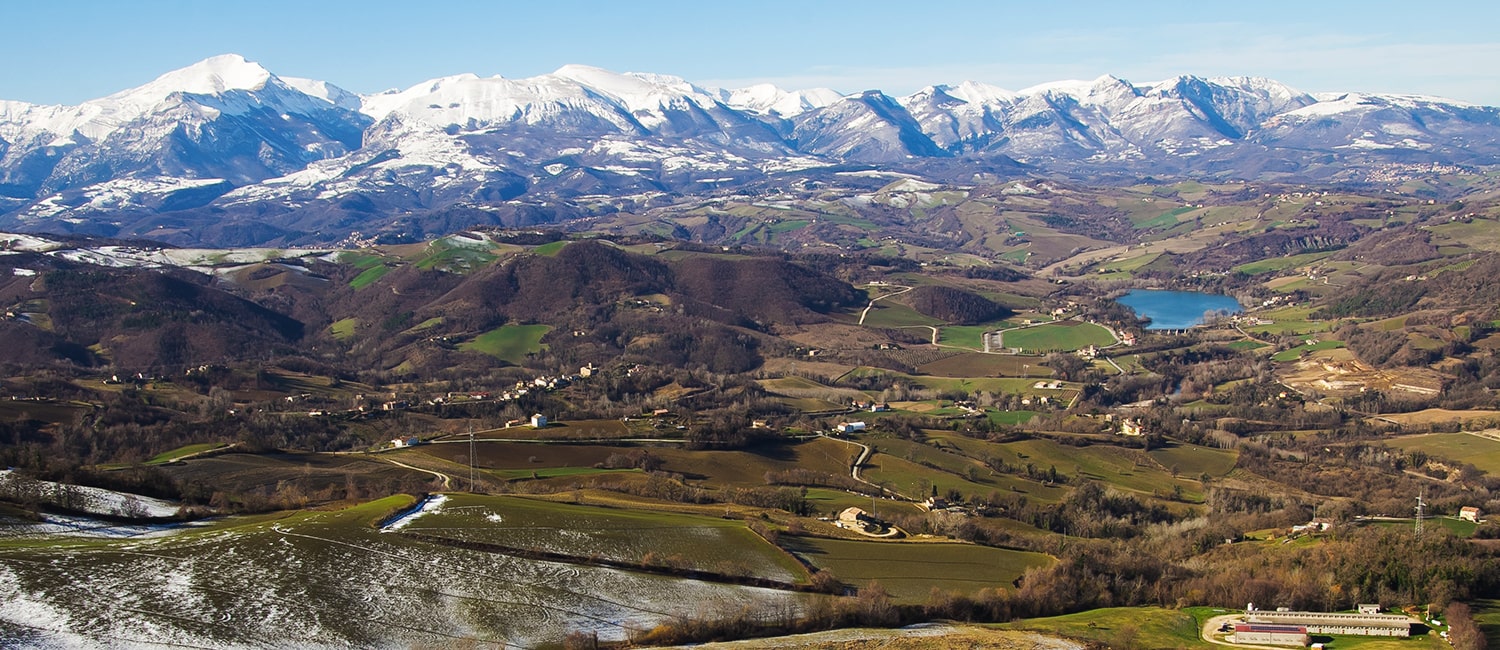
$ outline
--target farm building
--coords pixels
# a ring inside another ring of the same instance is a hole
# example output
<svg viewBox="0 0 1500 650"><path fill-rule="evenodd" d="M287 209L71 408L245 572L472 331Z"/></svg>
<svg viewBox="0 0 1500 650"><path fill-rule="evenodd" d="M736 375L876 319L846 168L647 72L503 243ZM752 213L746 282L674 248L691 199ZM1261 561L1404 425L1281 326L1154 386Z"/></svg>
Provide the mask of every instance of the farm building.
<svg viewBox="0 0 1500 650"><path fill-rule="evenodd" d="M867 426L865 422L859 421L854 422L845 422L841 423L836 426L837 431L841 433L852 433L866 430Z"/></svg>
<svg viewBox="0 0 1500 650"><path fill-rule="evenodd" d="M1459 519L1477 523L1480 521L1481 512L1477 507L1467 506L1460 509L1459 514Z"/></svg>
<svg viewBox="0 0 1500 650"><path fill-rule="evenodd" d="M1235 644L1262 644L1306 647L1310 641L1307 628L1294 625L1275 625L1255 623L1241 623L1235 625L1233 639Z"/></svg>
<svg viewBox="0 0 1500 650"><path fill-rule="evenodd" d="M545 428L548 424L547 416L538 413L531 416L530 423L533 428Z"/></svg>
<svg viewBox="0 0 1500 650"><path fill-rule="evenodd" d="M1250 614L1249 622L1257 624L1303 626L1312 634L1395 637L1409 637L1414 620L1403 615L1308 612L1257 612Z"/></svg>
<svg viewBox="0 0 1500 650"><path fill-rule="evenodd" d="M1379 604L1359 604L1357 607L1357 611L1361 614L1379 614L1381 608Z"/></svg>
<svg viewBox="0 0 1500 650"><path fill-rule="evenodd" d="M840 527L865 532L878 532L884 528L884 524L863 510L857 507L849 507L839 513L837 523Z"/></svg>

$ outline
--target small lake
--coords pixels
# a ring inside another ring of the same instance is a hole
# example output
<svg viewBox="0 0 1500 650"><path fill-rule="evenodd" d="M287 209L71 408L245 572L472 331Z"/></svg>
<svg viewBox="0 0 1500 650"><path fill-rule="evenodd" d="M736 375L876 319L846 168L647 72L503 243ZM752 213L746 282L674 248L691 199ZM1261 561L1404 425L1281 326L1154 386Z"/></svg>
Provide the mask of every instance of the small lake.
<svg viewBox="0 0 1500 650"><path fill-rule="evenodd" d="M1147 329L1183 329L1202 324L1204 315L1209 312L1241 313L1242 309L1237 300L1229 296L1196 292L1135 289L1116 299L1116 301L1131 308L1140 316L1150 318L1152 322Z"/></svg>

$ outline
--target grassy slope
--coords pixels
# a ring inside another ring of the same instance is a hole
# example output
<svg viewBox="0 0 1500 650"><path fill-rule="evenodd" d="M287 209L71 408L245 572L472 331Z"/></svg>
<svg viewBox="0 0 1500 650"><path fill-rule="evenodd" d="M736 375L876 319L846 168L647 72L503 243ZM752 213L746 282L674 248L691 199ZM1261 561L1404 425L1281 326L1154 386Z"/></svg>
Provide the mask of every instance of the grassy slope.
<svg viewBox="0 0 1500 650"><path fill-rule="evenodd" d="M521 364L527 355L542 351L547 348L539 341L553 328L549 325L507 325L479 335L472 341L459 345L460 349L484 353L517 365Z"/></svg>

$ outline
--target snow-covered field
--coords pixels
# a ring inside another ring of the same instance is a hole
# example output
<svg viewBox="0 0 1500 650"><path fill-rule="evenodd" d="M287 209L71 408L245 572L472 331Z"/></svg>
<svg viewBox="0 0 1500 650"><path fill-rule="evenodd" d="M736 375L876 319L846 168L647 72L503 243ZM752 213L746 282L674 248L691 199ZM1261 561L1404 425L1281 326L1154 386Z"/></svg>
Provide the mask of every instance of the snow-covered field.
<svg viewBox="0 0 1500 650"><path fill-rule="evenodd" d="M399 534L383 534L369 523L380 514L378 506L347 511L272 515L220 522L209 528L150 539L41 542L0 552L0 647L83 648L156 647L173 644L203 647L378 647L449 646L471 639L498 647L529 647L559 640L573 630L597 631L601 639L615 639L680 618L749 611L772 617L799 610L809 595L692 581L608 569L537 561L421 543Z"/></svg>
<svg viewBox="0 0 1500 650"><path fill-rule="evenodd" d="M0 493L20 495L24 491L39 501L75 511L101 515L142 519L173 517L178 513L179 505L169 501L138 495L91 487L28 479L23 479L10 470L0 470Z"/></svg>

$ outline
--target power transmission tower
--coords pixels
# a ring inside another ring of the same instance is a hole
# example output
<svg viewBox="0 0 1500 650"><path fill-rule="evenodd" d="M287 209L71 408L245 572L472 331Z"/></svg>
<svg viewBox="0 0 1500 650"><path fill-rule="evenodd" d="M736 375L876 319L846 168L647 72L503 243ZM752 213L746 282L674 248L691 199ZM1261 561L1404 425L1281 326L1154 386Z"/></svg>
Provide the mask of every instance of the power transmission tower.
<svg viewBox="0 0 1500 650"><path fill-rule="evenodd" d="M1425 502L1424 498L1425 494L1425 487L1423 487L1417 498L1417 504L1415 508L1416 515L1415 532L1417 536L1423 535L1423 523Z"/></svg>

